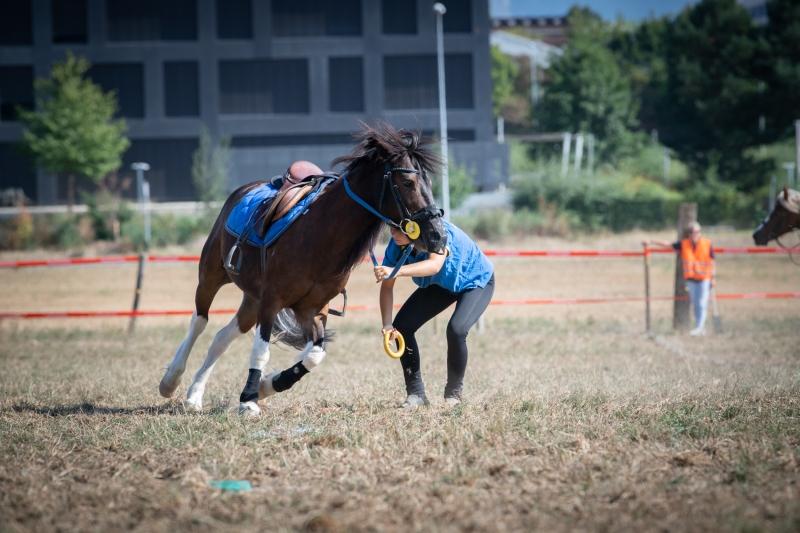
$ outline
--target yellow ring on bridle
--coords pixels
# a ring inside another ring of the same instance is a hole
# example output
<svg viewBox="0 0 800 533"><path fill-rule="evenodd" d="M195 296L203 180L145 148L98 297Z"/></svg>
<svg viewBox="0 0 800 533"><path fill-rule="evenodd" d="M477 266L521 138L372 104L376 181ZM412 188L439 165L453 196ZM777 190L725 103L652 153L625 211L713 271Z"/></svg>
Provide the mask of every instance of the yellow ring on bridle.
<svg viewBox="0 0 800 533"><path fill-rule="evenodd" d="M391 336L391 332L384 332L383 345L385 351L388 356L394 359L399 359L404 354L405 350L405 342L403 337L401 333L397 331L397 336L395 340L397 344L397 349L395 352L392 348Z"/></svg>
<svg viewBox="0 0 800 533"><path fill-rule="evenodd" d="M411 220L407 220L403 225L402 230L411 240L415 240L419 238L421 233L421 229L418 223Z"/></svg>

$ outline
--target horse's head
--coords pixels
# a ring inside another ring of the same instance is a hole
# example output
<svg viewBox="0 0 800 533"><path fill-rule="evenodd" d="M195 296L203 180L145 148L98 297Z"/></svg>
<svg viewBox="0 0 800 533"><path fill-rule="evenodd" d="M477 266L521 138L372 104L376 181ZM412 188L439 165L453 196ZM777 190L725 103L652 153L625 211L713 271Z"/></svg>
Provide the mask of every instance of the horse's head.
<svg viewBox="0 0 800 533"><path fill-rule="evenodd" d="M442 253L446 247L447 235L442 220L442 212L436 205L433 197L431 180L429 174L437 169L440 162L417 133L406 130L397 130L385 123L373 128L365 125L358 137L359 143L351 155L338 158L334 163L348 163L348 175L359 181L360 188L372 206L412 240L416 248L424 251Z"/></svg>
<svg viewBox="0 0 800 533"><path fill-rule="evenodd" d="M765 246L771 240L776 239L794 229L800 228L800 192L784 187L783 191L778 195L777 201L775 207L772 211L758 227L753 234L753 238L756 245L761 246Z"/></svg>

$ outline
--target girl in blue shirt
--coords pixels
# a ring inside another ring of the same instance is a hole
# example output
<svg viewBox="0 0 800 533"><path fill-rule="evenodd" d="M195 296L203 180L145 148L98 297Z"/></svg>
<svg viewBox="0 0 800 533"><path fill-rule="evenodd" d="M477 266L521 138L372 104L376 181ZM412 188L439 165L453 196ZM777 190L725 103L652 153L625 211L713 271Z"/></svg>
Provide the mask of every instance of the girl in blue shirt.
<svg viewBox="0 0 800 533"><path fill-rule="evenodd" d="M415 333L425 323L455 302L456 306L446 329L448 349L447 359L448 377L444 393L445 401L452 406L461 402L463 382L468 356L466 339L470 329L488 306L494 292L494 273L493 266L472 240L461 229L444 220L448 244L445 254L431 254L414 251L392 279L387 279L399 259L405 247L411 245L410 239L398 229L391 228L392 239L386 249L383 264L374 268L376 280L382 283L380 291L380 306L383 324L382 334L389 331L393 340L399 331L405 339L406 349L401 359L407 394L403 407L412 408L428 404L420 369L420 358ZM407 300L392 321L394 283L397 277L411 277L418 288Z"/></svg>

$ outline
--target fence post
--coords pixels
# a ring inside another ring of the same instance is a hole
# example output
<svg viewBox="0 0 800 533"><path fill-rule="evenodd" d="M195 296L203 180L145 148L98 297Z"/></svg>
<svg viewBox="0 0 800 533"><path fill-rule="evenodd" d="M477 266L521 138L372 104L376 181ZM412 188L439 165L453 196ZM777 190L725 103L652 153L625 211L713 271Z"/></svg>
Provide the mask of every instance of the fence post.
<svg viewBox="0 0 800 533"><path fill-rule="evenodd" d="M682 262L679 253L676 258L675 278L673 320L673 328L679 330L686 330L691 326L690 309L690 304L683 275ZM697 221L697 204L691 203L682 203L679 207L679 211L677 227L678 241L682 240L686 236L685 231L689 224Z"/></svg>
<svg viewBox="0 0 800 533"><path fill-rule="evenodd" d="M645 319L646 333L650 333L651 329L651 318L650 295L650 252L646 241L643 245L644 274L645 288Z"/></svg>
<svg viewBox="0 0 800 533"><path fill-rule="evenodd" d="M144 252L139 254L134 298L132 305L132 309L133 313L130 318L128 329L129 334L133 333L135 327L136 317L135 313L138 311L143 278L143 273L145 258Z"/></svg>

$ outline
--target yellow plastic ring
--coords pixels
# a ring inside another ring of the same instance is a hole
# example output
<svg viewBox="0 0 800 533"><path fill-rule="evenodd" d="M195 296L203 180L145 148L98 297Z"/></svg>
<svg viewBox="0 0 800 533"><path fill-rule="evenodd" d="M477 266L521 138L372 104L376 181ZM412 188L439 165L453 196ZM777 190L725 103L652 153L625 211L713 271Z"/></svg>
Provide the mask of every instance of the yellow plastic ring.
<svg viewBox="0 0 800 533"><path fill-rule="evenodd" d="M390 357L394 359L399 359L404 354L405 350L405 342L402 334L398 332L395 340L397 345L397 349L395 352L392 347L391 336L391 332L384 332L383 344L386 354Z"/></svg>
<svg viewBox="0 0 800 533"><path fill-rule="evenodd" d="M412 220L408 220L403 226L403 231L410 239L415 240L420 237L421 231L419 224Z"/></svg>

